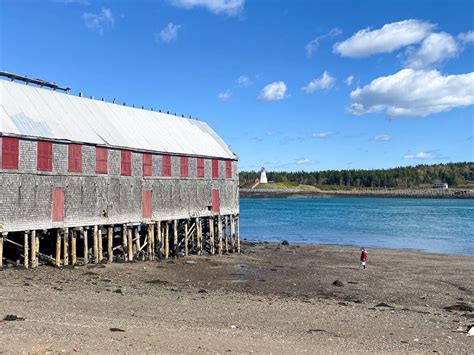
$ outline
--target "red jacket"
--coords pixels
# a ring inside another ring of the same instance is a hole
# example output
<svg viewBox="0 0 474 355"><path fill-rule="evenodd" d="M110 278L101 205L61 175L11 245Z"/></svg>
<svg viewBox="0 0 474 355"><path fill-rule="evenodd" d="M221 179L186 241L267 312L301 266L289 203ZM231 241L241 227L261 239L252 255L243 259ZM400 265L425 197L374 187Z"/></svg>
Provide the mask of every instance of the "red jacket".
<svg viewBox="0 0 474 355"><path fill-rule="evenodd" d="M367 252L366 250L363 250L361 254L361 261L367 261L368 257Z"/></svg>

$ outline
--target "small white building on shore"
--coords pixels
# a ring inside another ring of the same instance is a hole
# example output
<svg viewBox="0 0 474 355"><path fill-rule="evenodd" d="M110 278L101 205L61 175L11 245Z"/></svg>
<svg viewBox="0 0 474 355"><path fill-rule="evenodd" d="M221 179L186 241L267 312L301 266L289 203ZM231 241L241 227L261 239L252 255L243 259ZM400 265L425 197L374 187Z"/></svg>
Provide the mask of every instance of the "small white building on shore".
<svg viewBox="0 0 474 355"><path fill-rule="evenodd" d="M263 167L262 167L260 175L260 184L264 184L268 183L266 172L266 169Z"/></svg>

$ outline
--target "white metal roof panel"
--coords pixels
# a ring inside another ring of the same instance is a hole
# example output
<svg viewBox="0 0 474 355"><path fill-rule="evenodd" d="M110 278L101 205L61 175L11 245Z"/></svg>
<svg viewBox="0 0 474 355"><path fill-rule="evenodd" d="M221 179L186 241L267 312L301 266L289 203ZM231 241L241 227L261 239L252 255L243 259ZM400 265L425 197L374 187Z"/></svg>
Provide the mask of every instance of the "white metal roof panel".
<svg viewBox="0 0 474 355"><path fill-rule="evenodd" d="M91 99L83 98L10 81L0 80L0 132L37 138L46 138L150 151L195 155L231 159L237 159L237 157L216 133L204 122L153 111L144 110Z"/></svg>

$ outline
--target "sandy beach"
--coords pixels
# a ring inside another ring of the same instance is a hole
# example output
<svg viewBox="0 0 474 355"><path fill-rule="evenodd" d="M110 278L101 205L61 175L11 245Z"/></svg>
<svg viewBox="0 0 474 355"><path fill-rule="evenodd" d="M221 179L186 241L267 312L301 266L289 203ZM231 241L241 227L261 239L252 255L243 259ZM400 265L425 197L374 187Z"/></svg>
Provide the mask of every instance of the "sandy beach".
<svg viewBox="0 0 474 355"><path fill-rule="evenodd" d="M368 270L358 270L359 249L353 247L308 245L243 244L243 253L220 256L193 256L165 261L99 265L60 269L41 267L35 270L6 269L0 272L0 318L13 314L21 319L0 321L0 351L27 352L102 352L109 351L132 352L188 352L196 353L219 352L265 352L286 353L303 352L406 351L470 353L474 348L474 337L466 336L468 326L474 323L474 281L472 268L474 257L423 253L412 251L369 249Z"/></svg>

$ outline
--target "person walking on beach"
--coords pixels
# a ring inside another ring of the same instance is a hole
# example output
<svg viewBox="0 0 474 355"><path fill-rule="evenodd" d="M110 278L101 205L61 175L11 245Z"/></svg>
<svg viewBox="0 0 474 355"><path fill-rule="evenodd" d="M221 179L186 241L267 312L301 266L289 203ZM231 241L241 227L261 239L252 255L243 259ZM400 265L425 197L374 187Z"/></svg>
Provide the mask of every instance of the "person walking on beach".
<svg viewBox="0 0 474 355"><path fill-rule="evenodd" d="M360 266L359 269L362 267L365 271L366 267L366 263L368 259L368 257L367 252L365 248L361 248Z"/></svg>

